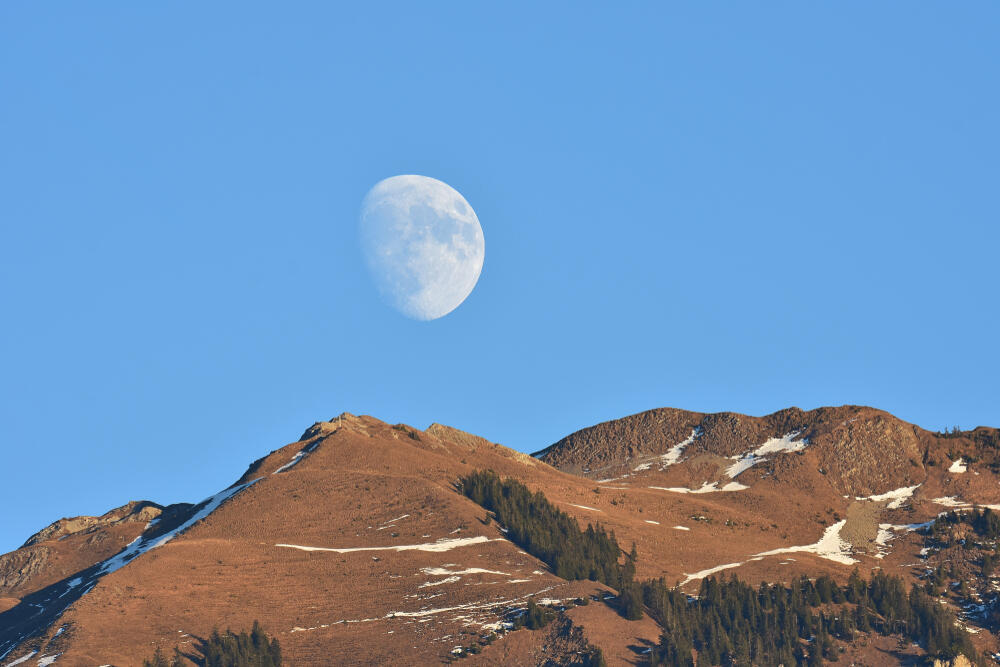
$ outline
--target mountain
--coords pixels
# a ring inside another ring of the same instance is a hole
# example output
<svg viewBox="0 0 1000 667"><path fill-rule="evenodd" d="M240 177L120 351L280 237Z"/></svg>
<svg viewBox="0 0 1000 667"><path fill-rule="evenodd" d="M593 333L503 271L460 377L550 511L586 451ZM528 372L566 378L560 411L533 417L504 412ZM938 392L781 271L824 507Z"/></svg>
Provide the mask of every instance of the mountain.
<svg viewBox="0 0 1000 667"><path fill-rule="evenodd" d="M801 481L808 467L823 474L832 490L844 495L867 496L926 481L946 459L975 458L994 465L1000 443L997 429L980 428L968 433L941 434L929 432L879 410L856 405L808 411L792 407L761 418L732 413L704 414L666 408L653 410L582 429L534 455L561 470L595 478L619 478L647 468L666 469L672 458L671 451L680 451L688 466L670 466L674 472L681 470L692 479L711 475L712 463L727 469L731 464L727 459L750 452L765 441L787 437L810 445L797 465L790 465L796 459L781 459L791 466L792 476ZM716 477L725 479L724 469Z"/></svg>
<svg viewBox="0 0 1000 667"><path fill-rule="evenodd" d="M954 520L947 535L920 528L945 511L1000 507L1000 435L996 429L934 434L872 408L848 406L806 412L793 408L764 417L658 409L593 426L571 434L532 457L439 423L424 430L347 414L311 426L299 439L253 462L231 486L196 504L161 505L137 500L100 516L59 520L32 536L20 549L0 557L0 664L138 665L159 646L168 655L177 647L193 659L213 629L248 630L255 621L280 642L287 664L428 664L460 658L479 664L579 664L597 646L610 664L641 664L664 630L650 616L630 622L615 607L616 590L594 581L561 579L489 513L460 492L460 479L480 469L518 480L585 526L600 523L627 552L634 542L636 579L659 579L692 595L712 574L736 575L749 582L785 582L828 574L843 583L856 567L863 575L882 570L922 585L943 565L966 584L940 594L969 630L990 627L997 585L985 568L988 540L975 541L973 525ZM843 645L845 660L895 665L921 648L900 649L897 638L875 634ZM504 632L531 599L562 612L544 629ZM979 651L999 649L992 632L969 633Z"/></svg>

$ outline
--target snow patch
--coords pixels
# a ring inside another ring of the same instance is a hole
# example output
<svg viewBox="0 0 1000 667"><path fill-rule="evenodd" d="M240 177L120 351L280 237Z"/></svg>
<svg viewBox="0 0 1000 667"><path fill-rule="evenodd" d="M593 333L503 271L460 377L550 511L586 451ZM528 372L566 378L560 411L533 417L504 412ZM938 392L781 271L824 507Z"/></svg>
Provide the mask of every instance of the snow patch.
<svg viewBox="0 0 1000 667"><path fill-rule="evenodd" d="M654 525L659 525L661 524L657 521L653 520L645 520L646 523Z"/></svg>
<svg viewBox="0 0 1000 667"><path fill-rule="evenodd" d="M673 528L677 530L688 531L690 531L690 528L685 526L677 525L673 527Z"/></svg>
<svg viewBox="0 0 1000 667"><path fill-rule="evenodd" d="M21 664L27 661L33 656L37 654L37 651L31 651L31 652L20 658L7 664L3 667L12 667L15 665Z"/></svg>
<svg viewBox="0 0 1000 667"><path fill-rule="evenodd" d="M48 656L44 656L38 660L37 665L39 667L47 667L55 663L57 658L62 654L58 653Z"/></svg>
<svg viewBox="0 0 1000 667"><path fill-rule="evenodd" d="M933 524L933 520L929 522L905 524L880 524L880 527L883 528L900 531L907 531L911 532L927 528Z"/></svg>
<svg viewBox="0 0 1000 667"><path fill-rule="evenodd" d="M954 473L965 473L967 470L967 464L965 464L963 458L959 458L951 464L947 472Z"/></svg>
<svg viewBox="0 0 1000 667"><path fill-rule="evenodd" d="M738 567L743 565L743 562L737 562L717 566L691 574L686 575L686 578L678 585L682 586L694 580L702 579L716 573L724 570Z"/></svg>
<svg viewBox="0 0 1000 667"><path fill-rule="evenodd" d="M675 445L663 454L654 457L650 460L644 462L633 468L633 472L638 472L648 470L657 462L661 471L672 465L681 462L681 457L684 449L695 441L702 433L701 428L694 428L687 439ZM599 480L599 484L602 481L614 481L612 480Z"/></svg>
<svg viewBox="0 0 1000 667"><path fill-rule="evenodd" d="M661 469L680 462L683 451L686 447L692 444L697 438L701 436L703 432L701 428L694 428L688 438L674 446L664 454L660 456L661 465Z"/></svg>
<svg viewBox="0 0 1000 667"><path fill-rule="evenodd" d="M468 538L440 539L436 542L412 545L399 545L384 547L368 547L338 548L316 547L281 543L275 545L276 547L297 549L305 551L321 551L341 553L368 551L395 551L399 552L412 550L430 552L442 552L461 547L493 541L502 541L498 538L492 540L484 536L477 536Z"/></svg>
<svg viewBox="0 0 1000 667"><path fill-rule="evenodd" d="M459 581L461 578L458 576L451 576L439 581L433 582L426 582L420 585L419 588L433 587Z"/></svg>
<svg viewBox="0 0 1000 667"><path fill-rule="evenodd" d="M891 501L886 507L889 509L898 509L911 497L920 484L900 488L881 494L877 494L862 498L856 498L859 500L884 501Z"/></svg>
<svg viewBox="0 0 1000 667"><path fill-rule="evenodd" d="M756 457L752 452L741 457L731 457L736 459L736 462L726 469L726 474L732 479L744 472L765 459Z"/></svg>
<svg viewBox="0 0 1000 667"><path fill-rule="evenodd" d="M771 438L754 450L741 456L729 457L736 461L725 472L732 479L757 464L766 460L766 455L780 453L789 453L803 450L809 443L807 439L795 440L801 434L801 430L786 434L780 438Z"/></svg>
<svg viewBox="0 0 1000 667"><path fill-rule="evenodd" d="M877 552L875 558L880 559L884 558L889 552L888 546L890 541L896 537L893 531L894 526L891 524L880 524L879 527L875 542L878 546Z"/></svg>
<svg viewBox="0 0 1000 667"><path fill-rule="evenodd" d="M405 514L401 516L390 520L386 522L377 528L377 530L382 530L386 528L395 527L394 524L397 522L410 516L409 514Z"/></svg>
<svg viewBox="0 0 1000 667"><path fill-rule="evenodd" d="M469 568L462 570L453 571L442 567L436 567L434 568L421 568L421 572L428 575L437 576L474 574L478 573L485 574L494 574L504 576L512 576L507 573L480 568Z"/></svg>
<svg viewBox="0 0 1000 667"><path fill-rule="evenodd" d="M296 465L317 447L320 441L316 440L298 451L289 462L275 470L272 474L276 474L288 470Z"/></svg>
<svg viewBox="0 0 1000 667"><path fill-rule="evenodd" d="M760 560L768 556L790 553L812 553L822 558L844 564L851 564L859 562L850 556L851 550L851 545L840 537L840 532L847 520L842 520L824 529L824 533L818 542L809 545L786 547L763 552L750 556L747 560ZM745 562L736 562L713 567L687 576L679 585L683 585L693 580L700 579L720 571L741 566Z"/></svg>
<svg viewBox="0 0 1000 667"><path fill-rule="evenodd" d="M718 486L718 482L708 483L707 481L703 486L697 489L690 489L682 487L666 487L650 486L649 489L661 490L678 493L689 493L698 494L716 492L727 492L744 490L750 487L736 482L729 482L720 488Z"/></svg>
<svg viewBox="0 0 1000 667"><path fill-rule="evenodd" d="M943 497L932 499L932 502L946 507L961 508L970 507L970 504L960 500L955 496L951 496L947 497Z"/></svg>
<svg viewBox="0 0 1000 667"><path fill-rule="evenodd" d="M840 537L840 532L846 523L846 518L826 528L823 535L817 543L810 545L781 548L756 554L758 556L766 556L799 552L812 553L822 558L844 564L851 564L859 562L850 556L851 550L851 545Z"/></svg>

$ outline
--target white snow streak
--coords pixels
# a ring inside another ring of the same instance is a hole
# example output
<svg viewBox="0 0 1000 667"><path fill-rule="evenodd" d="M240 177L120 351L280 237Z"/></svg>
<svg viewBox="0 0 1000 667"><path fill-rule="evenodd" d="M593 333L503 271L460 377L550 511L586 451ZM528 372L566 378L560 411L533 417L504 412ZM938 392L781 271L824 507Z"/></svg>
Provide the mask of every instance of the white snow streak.
<svg viewBox="0 0 1000 667"><path fill-rule="evenodd" d="M681 457L684 449L695 441L702 433L701 428L694 428L688 438L672 447L665 453L655 458L659 460L660 470L664 470L668 467L677 463L681 462ZM655 461L649 461L639 465L633 470L636 472L649 469Z"/></svg>
<svg viewBox="0 0 1000 667"><path fill-rule="evenodd" d="M426 582L420 585L419 588L432 587L455 582L459 581L462 578L458 576L451 576L439 581L433 582Z"/></svg>
<svg viewBox="0 0 1000 667"><path fill-rule="evenodd" d="M801 552L812 553L826 559L845 564L852 564L859 561L850 557L851 548L849 543L839 537L840 531L846 523L846 518L826 528L822 537L817 543L810 545L781 548L756 554L758 556L767 556L788 553Z"/></svg>
<svg viewBox="0 0 1000 667"><path fill-rule="evenodd" d="M880 524L879 527L875 542L878 546L877 552L874 558L881 559L889 553L888 545L891 540L895 538L895 534L891 531L892 525L890 524Z"/></svg>
<svg viewBox="0 0 1000 667"><path fill-rule="evenodd" d="M807 439L796 440L802 430L789 433L780 438L771 438L754 450L741 456L730 457L736 461L726 470L726 474L732 479L756 464L766 460L765 455L779 453L789 453L802 450L809 444Z"/></svg>
<svg viewBox="0 0 1000 667"><path fill-rule="evenodd" d="M12 667L19 664L23 663L28 660L33 656L36 655L37 651L31 651L31 652L20 658L12 662L6 664L4 667Z"/></svg>
<svg viewBox="0 0 1000 667"><path fill-rule="evenodd" d="M943 497L932 499L932 502L943 506L955 508L961 508L970 507L970 504L960 500L953 496Z"/></svg>
<svg viewBox="0 0 1000 667"><path fill-rule="evenodd" d="M888 500L891 501L886 507L889 509L898 509L911 497L920 484L912 486L899 488L882 494L877 494L862 498L855 498L859 500L884 501Z"/></svg>
<svg viewBox="0 0 1000 667"><path fill-rule="evenodd" d="M824 529L824 533L818 542L809 545L780 548L755 554L747 560L760 560L768 556L799 552L812 553L822 558L845 564L852 564L859 561L850 557L851 549L850 544L840 538L840 531L846 523L844 519ZM692 574L688 574L680 585L686 584L693 580L700 579L720 571L741 566L744 562L735 562L714 567Z"/></svg>
<svg viewBox="0 0 1000 667"><path fill-rule="evenodd" d="M368 551L395 551L399 552L413 550L431 552L442 552L461 547L493 541L502 541L498 538L493 540L483 536L449 539L443 538L433 543L410 545L400 545L384 547L369 547L337 548L315 547L281 543L274 546L278 547L298 549L305 551L321 551L341 553Z"/></svg>
<svg viewBox="0 0 1000 667"><path fill-rule="evenodd" d="M321 440L317 439L317 440L304 447L294 455L292 459L287 463L275 470L272 474L276 474L282 472L291 468L298 464L305 456L315 450Z"/></svg>
<svg viewBox="0 0 1000 667"><path fill-rule="evenodd" d="M743 562L737 562L735 563L725 564L697 572L693 574L688 574L685 580L678 585L682 586L694 580L702 579L716 573L724 570L738 567L743 565Z"/></svg>
<svg viewBox="0 0 1000 667"><path fill-rule="evenodd" d="M574 507L575 507L591 511L599 512L603 512L602 510L586 506L570 503L566 503L568 504Z"/></svg>
<svg viewBox="0 0 1000 667"><path fill-rule="evenodd" d="M716 492L728 492L744 490L749 488L748 486L735 482L726 483L723 487L719 488L717 482L710 483L706 482L703 486L697 489L690 489L682 487L666 487L650 486L649 489L661 490L678 493L689 493L698 494Z"/></svg>
<svg viewBox="0 0 1000 667"><path fill-rule="evenodd" d="M454 571L441 567L435 568L421 568L421 572L425 574L434 576L474 574L478 573L485 574L494 574L504 576L512 576L507 573L481 568L469 568L462 570L456 570Z"/></svg>
<svg viewBox="0 0 1000 667"><path fill-rule="evenodd" d="M965 473L967 470L967 466L964 462L963 458L959 458L959 459L953 462L949 468L947 472L954 473Z"/></svg>
<svg viewBox="0 0 1000 667"><path fill-rule="evenodd" d="M129 544L126 549L104 562L97 574L102 575L116 571L138 556L168 542L178 535L209 515L226 500L244 489L257 482L261 478L258 478L249 482L231 487L203 501L204 507L181 525L166 533L149 538L138 537Z"/></svg>
<svg viewBox="0 0 1000 667"><path fill-rule="evenodd" d="M394 527L396 526L392 525L401 520L410 516L409 514L405 514L398 517L390 520L386 522L377 528L377 530L382 530L386 528Z"/></svg>
<svg viewBox="0 0 1000 667"><path fill-rule="evenodd" d="M893 531L898 531L911 532L929 527L933 521L923 523L905 524L891 524L885 523L879 524L879 530L875 541L879 546L878 552L875 557L880 559L888 554L888 543L896 537ZM926 550L922 550L920 555L925 555Z"/></svg>
<svg viewBox="0 0 1000 667"><path fill-rule="evenodd" d="M272 474L276 474L282 472L291 468L295 466L304 456L304 452L300 450L300 451L295 454L291 460L274 471Z"/></svg>
<svg viewBox="0 0 1000 667"><path fill-rule="evenodd" d="M450 570L445 567L431 567L429 568L421 568L421 572L426 575L435 576L442 576L449 575L445 579L433 582L426 582L420 585L419 588L431 587L459 581L462 575L475 574L490 574L511 577L512 575L504 572L475 567L468 568L460 570ZM521 583L530 581L530 579L514 579L506 583Z"/></svg>
<svg viewBox="0 0 1000 667"><path fill-rule="evenodd" d="M660 457L661 463L661 469L680 462L683 451L686 447L690 445L700 436L702 432L700 428L694 428L688 438L673 447Z"/></svg>

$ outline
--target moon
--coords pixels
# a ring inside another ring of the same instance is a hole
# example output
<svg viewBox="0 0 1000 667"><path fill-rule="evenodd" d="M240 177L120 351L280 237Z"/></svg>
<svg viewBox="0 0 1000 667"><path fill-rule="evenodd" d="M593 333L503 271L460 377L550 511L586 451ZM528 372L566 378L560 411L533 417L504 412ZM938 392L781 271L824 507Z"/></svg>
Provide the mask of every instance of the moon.
<svg viewBox="0 0 1000 667"><path fill-rule="evenodd" d="M372 187L363 200L359 225L360 242L366 265L377 289L384 301L407 317L425 321L441 318L454 310L466 299L478 282L485 256L485 245L482 227L473 209L459 192L441 180L419 175L399 175L382 180Z"/></svg>

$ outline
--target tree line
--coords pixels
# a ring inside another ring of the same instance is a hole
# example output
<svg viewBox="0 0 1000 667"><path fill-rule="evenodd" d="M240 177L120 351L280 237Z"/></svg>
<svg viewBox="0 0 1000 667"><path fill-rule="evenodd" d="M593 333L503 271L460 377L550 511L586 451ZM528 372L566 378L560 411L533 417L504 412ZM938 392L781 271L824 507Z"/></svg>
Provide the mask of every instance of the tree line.
<svg viewBox="0 0 1000 667"><path fill-rule="evenodd" d="M250 633L234 633L230 630L220 634L217 628L200 646L201 658L189 658L199 667L280 667L282 663L281 649L278 639L270 639L256 620ZM182 667L186 664L182 653L176 647L172 659L168 661L158 646L151 660L144 660L143 667Z"/></svg>
<svg viewBox="0 0 1000 667"><path fill-rule="evenodd" d="M761 583L756 589L734 577L727 581L709 577L703 580L697 597L690 597L660 579L643 583L644 604L664 629L660 643L651 656L651 664L693 666L692 650L697 651L698 660L714 665L782 664L817 665L838 659L839 650L834 640L849 642L860 632L902 636L921 645L932 656L951 659L961 653L975 662L977 655L965 631L955 625L955 616L915 584L907 593L903 579L878 572L866 581L855 570L843 588L826 574L813 581L804 576L787 585Z"/></svg>
<svg viewBox="0 0 1000 667"><path fill-rule="evenodd" d="M476 471L460 479L457 488L473 501L492 512L515 544L547 564L557 576L567 579L592 579L618 589L617 609L628 619L641 619L644 607L664 630L659 645L650 652L651 665L692 665L697 654L699 663L716 665L783 664L815 665L837 660L839 650L834 640L851 641L858 632L903 636L920 644L930 655L950 659L961 653L974 662L979 659L965 631L956 625L956 617L916 584L908 592L902 579L879 572L866 581L855 570L843 588L825 574L814 581L804 576L787 585L761 583L757 589L733 576L729 581L709 577L703 580L698 596L690 597L661 579L638 582L634 579L637 556L634 544L625 558L612 530L609 534L599 525L581 530L575 519L553 506L541 492L533 492L514 478L501 479L494 471ZM994 514L970 514L969 520L982 535L1000 534L1000 519Z"/></svg>
<svg viewBox="0 0 1000 667"><path fill-rule="evenodd" d="M576 519L554 507L541 492L532 493L526 486L513 478L501 479L494 471L473 471L458 481L459 490L477 504L492 512L505 529L510 540L548 565L556 576L569 580L588 579L601 582L617 589L634 574L634 566L620 564L621 551L613 531L609 533L602 527L589 524L585 530L581 530Z"/></svg>

